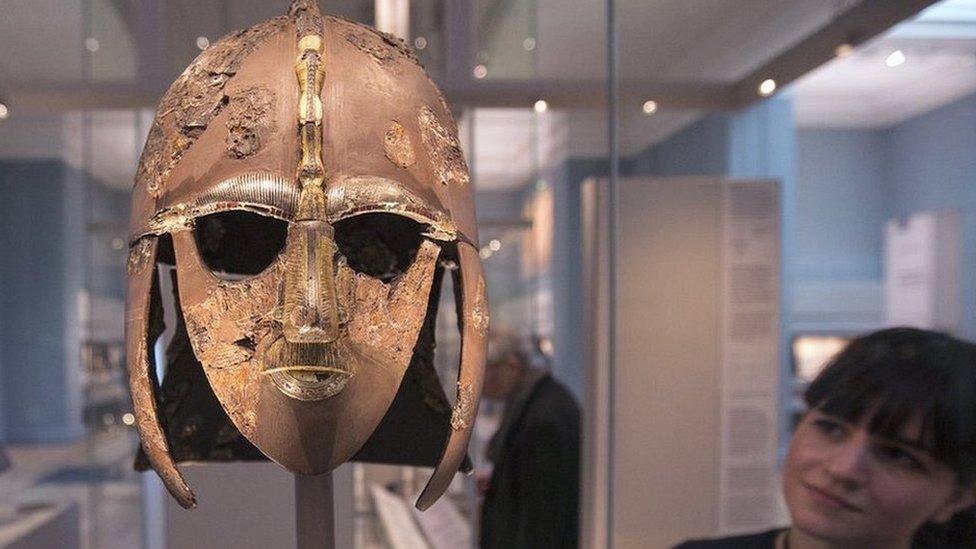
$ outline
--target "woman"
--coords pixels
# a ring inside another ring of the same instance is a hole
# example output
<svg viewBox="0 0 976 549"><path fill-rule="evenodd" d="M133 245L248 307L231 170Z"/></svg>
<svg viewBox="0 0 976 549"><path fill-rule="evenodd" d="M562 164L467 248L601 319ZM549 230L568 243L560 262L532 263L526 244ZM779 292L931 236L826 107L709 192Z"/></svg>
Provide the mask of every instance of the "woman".
<svg viewBox="0 0 976 549"><path fill-rule="evenodd" d="M803 395L809 410L798 424L792 439L783 474L783 493L793 522L791 528L723 539L686 542L679 549L756 548L806 549L817 548L843 548L976 547L971 530L972 518L963 511L976 503L976 346L944 334L909 328L893 328L856 339L829 363Z"/></svg>

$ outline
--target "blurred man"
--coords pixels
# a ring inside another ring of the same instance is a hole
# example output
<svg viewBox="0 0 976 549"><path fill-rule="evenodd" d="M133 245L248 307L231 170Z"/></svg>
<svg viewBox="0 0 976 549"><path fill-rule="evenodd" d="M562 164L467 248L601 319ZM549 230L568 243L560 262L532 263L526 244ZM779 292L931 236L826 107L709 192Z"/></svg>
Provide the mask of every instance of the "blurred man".
<svg viewBox="0 0 976 549"><path fill-rule="evenodd" d="M512 333L496 329L490 337L483 396L504 401L505 407L499 428L487 446L487 458L495 465L485 492L481 524L481 549L508 548L574 548L578 546L579 506L580 420L578 407L571 393L543 367L532 363L533 357L542 356L523 339Z"/></svg>

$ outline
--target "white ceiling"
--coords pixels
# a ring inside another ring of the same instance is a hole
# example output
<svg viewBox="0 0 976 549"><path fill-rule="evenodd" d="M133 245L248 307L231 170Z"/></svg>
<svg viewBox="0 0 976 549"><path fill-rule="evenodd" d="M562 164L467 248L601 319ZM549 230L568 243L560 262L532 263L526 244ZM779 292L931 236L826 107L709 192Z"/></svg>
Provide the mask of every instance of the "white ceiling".
<svg viewBox="0 0 976 549"><path fill-rule="evenodd" d="M915 20L903 23L876 39L856 49L854 54L835 60L808 74L793 85L797 124L802 127L821 128L880 128L889 126L941 106L976 91L976 0L946 0L921 13ZM897 67L888 67L884 60L897 49L904 53L906 61Z"/></svg>
<svg viewBox="0 0 976 549"><path fill-rule="evenodd" d="M623 81L676 81L686 83L732 83L828 23L859 0L615 0L620 50L619 72ZM853 121L860 115L866 125L891 123L885 113L906 113L972 90L976 82L972 67L963 66L974 50L970 37L956 37L952 44L918 36L906 30L860 49L856 55L828 65L797 85L798 119L805 124L834 120ZM551 111L541 116L528 109L481 109L475 113L473 158L481 188L508 189L527 183L538 166L566 156L605 156L608 151L604 110ZM30 84L51 85L84 79L84 27L80 0L3 0L0 35L0 95L5 86ZM535 76L545 79L604 79L606 71L606 0L577 0L569 10L564 0L537 0ZM284 11L289 0L171 0L167 2L166 71L177 73L198 51L193 44L196 36L215 37L229 29L244 27ZM96 16L91 33L99 35L101 46L88 69L95 78L123 79L134 74L133 63L141 62L132 46L146 38L135 38L118 11L130 0L92 0ZM142 141L142 131L127 116L102 114L96 125L108 141L99 142L93 164L102 179L128 185L134 151ZM627 156L661 140L700 117L699 112L663 110L650 117L628 112L621 115L621 152ZM323 2L325 9L358 19L370 10L372 0L337 3ZM910 60L896 71L877 63L889 47L903 48ZM531 27L515 21L514 41ZM929 27L946 26L945 20L933 20L930 13ZM957 9L976 0L950 0ZM909 85L912 81L928 84L928 89Z"/></svg>
<svg viewBox="0 0 976 549"><path fill-rule="evenodd" d="M733 82L822 27L860 0L615 0L619 50L619 74L625 80L691 81L696 82ZM606 73L606 0L576 0L568 10L564 0L538 0L538 76L542 78L603 78Z"/></svg>

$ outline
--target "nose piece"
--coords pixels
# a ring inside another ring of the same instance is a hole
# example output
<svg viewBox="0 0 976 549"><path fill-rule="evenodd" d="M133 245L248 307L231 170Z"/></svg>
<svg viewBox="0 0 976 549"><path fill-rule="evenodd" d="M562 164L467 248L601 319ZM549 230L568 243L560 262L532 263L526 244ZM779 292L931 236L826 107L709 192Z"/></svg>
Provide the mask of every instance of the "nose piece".
<svg viewBox="0 0 976 549"><path fill-rule="evenodd" d="M301 330L306 330L310 329L318 323L318 316L314 308L308 306L308 305L303 304L295 307L292 313L292 322Z"/></svg>
<svg viewBox="0 0 976 549"><path fill-rule="evenodd" d="M332 228L327 222L315 220L296 221L290 226L285 253L286 267L283 312L283 331L286 339L291 343L327 343L336 341L339 336L338 308L334 276L334 260L337 250L332 234Z"/></svg>

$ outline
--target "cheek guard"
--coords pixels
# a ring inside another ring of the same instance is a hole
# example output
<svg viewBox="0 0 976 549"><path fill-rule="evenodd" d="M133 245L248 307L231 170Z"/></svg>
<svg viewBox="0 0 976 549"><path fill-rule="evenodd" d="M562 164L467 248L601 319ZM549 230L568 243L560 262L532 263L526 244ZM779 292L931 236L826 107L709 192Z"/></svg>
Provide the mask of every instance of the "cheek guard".
<svg viewBox="0 0 976 549"><path fill-rule="evenodd" d="M300 475L323 474L349 459L436 467L416 506L425 510L441 495L464 462L481 391L488 324L487 295L478 249L472 194L451 113L411 51L398 39L341 19L322 17L313 1L294 1L288 15L227 36L199 56L165 94L143 151L134 192L126 310L126 351L131 390L144 458L183 507L193 507L196 499L177 468L177 461L243 459L261 454ZM441 278L449 271L453 275L462 345L454 409L450 408L432 366L433 336ZM157 264L174 262L179 319L162 385L157 381L152 348L163 328ZM276 244L271 231L252 229L268 223L283 227L283 242ZM235 233L233 220L247 219L244 233Z"/></svg>

